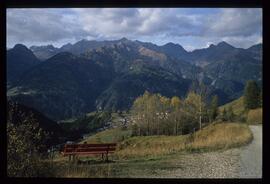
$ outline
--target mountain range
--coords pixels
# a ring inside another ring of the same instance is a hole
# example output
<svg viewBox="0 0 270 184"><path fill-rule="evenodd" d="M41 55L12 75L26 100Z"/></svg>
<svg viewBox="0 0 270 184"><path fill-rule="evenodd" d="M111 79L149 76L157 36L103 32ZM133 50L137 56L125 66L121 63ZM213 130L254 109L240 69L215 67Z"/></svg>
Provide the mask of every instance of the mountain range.
<svg viewBox="0 0 270 184"><path fill-rule="evenodd" d="M242 95L246 80L256 80L261 86L262 80L262 44L254 45L247 49L237 48L223 41L216 45L211 45L207 48L195 50L191 52L186 51L180 44L170 43L160 46L148 42L134 41L124 38L113 41L94 41L82 40L74 44L67 44L57 48L51 45L43 46L32 46L28 48L20 43L7 51L7 94L8 98L38 110L54 120L60 120L79 116L98 109L114 111L121 110L128 110L135 99L146 91L157 93L170 97L175 96L183 97L195 81L202 81L209 89L209 96L216 94L219 96L219 103L223 104L237 98Z"/></svg>

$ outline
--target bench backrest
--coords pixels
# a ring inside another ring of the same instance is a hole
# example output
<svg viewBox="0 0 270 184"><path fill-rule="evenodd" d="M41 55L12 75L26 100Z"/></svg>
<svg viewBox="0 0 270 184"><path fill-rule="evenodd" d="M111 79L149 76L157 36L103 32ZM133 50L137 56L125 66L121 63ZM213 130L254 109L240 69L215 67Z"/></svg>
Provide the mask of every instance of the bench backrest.
<svg viewBox="0 0 270 184"><path fill-rule="evenodd" d="M103 153L111 153L115 151L116 149L116 143L109 143L105 144L66 144L64 147L63 155L78 154L86 154Z"/></svg>

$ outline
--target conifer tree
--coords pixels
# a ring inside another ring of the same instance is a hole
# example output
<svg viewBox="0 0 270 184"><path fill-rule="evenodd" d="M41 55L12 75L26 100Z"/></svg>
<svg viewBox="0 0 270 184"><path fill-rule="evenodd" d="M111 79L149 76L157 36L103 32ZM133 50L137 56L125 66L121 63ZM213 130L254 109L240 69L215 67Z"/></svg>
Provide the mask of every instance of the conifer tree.
<svg viewBox="0 0 270 184"><path fill-rule="evenodd" d="M215 120L218 115L218 96L216 95L214 96L213 96L211 101L210 108L210 120L211 122Z"/></svg>
<svg viewBox="0 0 270 184"><path fill-rule="evenodd" d="M226 108L224 108L222 114L222 119L223 121L227 121L228 120L227 117L227 113Z"/></svg>
<svg viewBox="0 0 270 184"><path fill-rule="evenodd" d="M235 115L232 109L232 106L229 106L228 110L226 116L227 114L227 120L232 121L233 121L233 120L235 116Z"/></svg>
<svg viewBox="0 0 270 184"><path fill-rule="evenodd" d="M256 82L252 80L251 80L246 83L244 95L244 104L246 109L254 109L259 107L260 105L260 90Z"/></svg>

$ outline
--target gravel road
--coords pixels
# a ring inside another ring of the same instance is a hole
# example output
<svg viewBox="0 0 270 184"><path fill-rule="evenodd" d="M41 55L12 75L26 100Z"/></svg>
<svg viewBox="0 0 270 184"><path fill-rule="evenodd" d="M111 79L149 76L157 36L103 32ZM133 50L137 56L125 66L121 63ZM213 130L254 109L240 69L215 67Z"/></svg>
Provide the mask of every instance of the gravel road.
<svg viewBox="0 0 270 184"><path fill-rule="evenodd" d="M153 177L162 178L227 178L262 178L262 126L250 126L250 128L253 133L254 139L249 145L239 148L230 149L225 151L211 152L207 153L187 154L182 155L178 157L174 164L180 167L170 170L156 170Z"/></svg>
<svg viewBox="0 0 270 184"><path fill-rule="evenodd" d="M242 148L240 154L240 175L239 173L240 178L261 178L262 176L262 126L250 126L251 131L252 130L254 138L252 142L247 146Z"/></svg>

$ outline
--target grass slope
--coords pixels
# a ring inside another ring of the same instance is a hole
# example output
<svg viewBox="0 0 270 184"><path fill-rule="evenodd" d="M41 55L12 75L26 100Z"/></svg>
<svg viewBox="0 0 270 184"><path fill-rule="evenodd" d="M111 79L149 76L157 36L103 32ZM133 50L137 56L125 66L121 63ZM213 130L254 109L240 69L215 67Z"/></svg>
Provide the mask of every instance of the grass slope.
<svg viewBox="0 0 270 184"><path fill-rule="evenodd" d="M80 158L82 163L87 163L89 164L72 165L68 165L67 158L58 159L58 161L54 160L54 168L53 170L56 175L55 177L88 177L92 178L105 177L125 177L123 178L132 177L153 176L153 172L159 170L169 171L183 167L183 166L175 164L180 159L188 152L207 151L225 149L247 144L252 138L252 134L247 124L239 123L221 123L210 125L192 135L172 136L155 136L127 137L124 141L118 140L119 135L130 135L127 130L116 129L106 130L88 138L87 142L118 142L118 149L114 154L109 156L111 161L108 163L102 162L99 155L97 158L92 157Z"/></svg>
<svg viewBox="0 0 270 184"><path fill-rule="evenodd" d="M240 116L241 116L245 119L248 124L261 124L262 122L262 118L263 112L262 108L253 109L246 111L244 105L244 98L243 96L231 102L219 107L219 111L222 112L224 108L228 109L231 105L233 111L235 115Z"/></svg>
<svg viewBox="0 0 270 184"><path fill-rule="evenodd" d="M80 142L82 143L86 141L88 143L104 143L117 142L117 143L122 141L127 138L131 136L131 130L123 130L120 128L112 128L114 129L109 129L98 133L94 135L89 137L82 141Z"/></svg>
<svg viewBox="0 0 270 184"><path fill-rule="evenodd" d="M240 115L245 112L244 103L244 98L243 96L231 102L219 107L220 112L222 112L224 108L228 109L231 105L232 107L233 112L237 115Z"/></svg>
<svg viewBox="0 0 270 184"><path fill-rule="evenodd" d="M172 136L144 136L132 137L123 141L119 146L119 149L116 153L117 156L122 159L141 157L153 156L157 156L175 153L183 151L187 152L202 151L209 151L221 149L225 149L235 147L246 144L252 140L252 134L250 130L246 124L236 123L222 123L218 124L213 124L206 127L192 135Z"/></svg>
<svg viewBox="0 0 270 184"><path fill-rule="evenodd" d="M249 142L252 138L252 134L250 130L246 124L240 123L224 123L212 124L193 134L177 136L166 136L162 135L158 136L141 136L131 137L131 130L123 130L119 128L111 129L104 131L98 133L82 141L82 142L86 141L88 143L95 143L118 142L118 148L114 155L115 159L129 159L158 156L175 153L183 151L185 152L202 151L208 151L220 149L225 149L238 146L243 145Z"/></svg>

